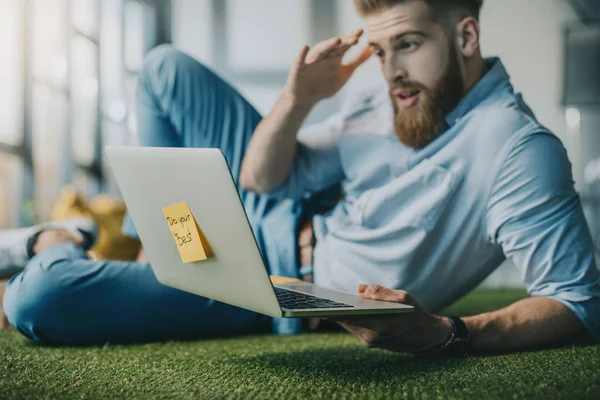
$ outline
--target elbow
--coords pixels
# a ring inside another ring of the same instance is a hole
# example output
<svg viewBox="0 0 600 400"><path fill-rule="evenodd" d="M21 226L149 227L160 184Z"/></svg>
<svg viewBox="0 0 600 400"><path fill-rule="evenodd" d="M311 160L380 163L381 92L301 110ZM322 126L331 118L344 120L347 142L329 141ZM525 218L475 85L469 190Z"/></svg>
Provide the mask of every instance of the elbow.
<svg viewBox="0 0 600 400"><path fill-rule="evenodd" d="M264 194L265 192L256 181L252 176L252 175L247 168L243 168L240 172L239 181L239 186L245 190L253 192L257 194Z"/></svg>
<svg viewBox="0 0 600 400"><path fill-rule="evenodd" d="M243 163L239 174L238 183L241 188L259 195L268 194L277 189L283 182L272 176L268 171L269 170L252 168L249 163Z"/></svg>

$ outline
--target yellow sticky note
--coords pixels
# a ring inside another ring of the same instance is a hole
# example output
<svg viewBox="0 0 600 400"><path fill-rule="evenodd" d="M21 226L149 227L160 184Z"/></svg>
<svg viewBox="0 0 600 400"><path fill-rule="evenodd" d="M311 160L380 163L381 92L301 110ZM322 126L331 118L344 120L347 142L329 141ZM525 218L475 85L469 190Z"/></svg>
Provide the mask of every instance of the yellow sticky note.
<svg viewBox="0 0 600 400"><path fill-rule="evenodd" d="M185 201L163 208L162 210L183 262L188 263L205 260L212 255L212 251L190 209L187 203Z"/></svg>

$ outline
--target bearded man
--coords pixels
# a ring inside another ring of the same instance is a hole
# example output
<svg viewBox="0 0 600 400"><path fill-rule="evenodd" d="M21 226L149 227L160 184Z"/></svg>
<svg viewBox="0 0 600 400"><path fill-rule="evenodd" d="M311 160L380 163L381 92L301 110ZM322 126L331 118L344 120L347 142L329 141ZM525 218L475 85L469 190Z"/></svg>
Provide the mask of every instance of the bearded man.
<svg viewBox="0 0 600 400"><path fill-rule="evenodd" d="M397 351L512 351L567 343L580 338L600 340L600 275L595 263L593 244L571 176L571 167L561 142L539 122L514 89L500 59L481 56L479 14L483 0L354 0L358 11L366 22L369 45L347 64L342 57L358 42L363 30L301 49L285 87L270 114L263 119L238 93L200 63L169 47L160 47L149 54L139 79L138 113L141 144L150 146L217 147L224 152L240 190L240 195L271 274L299 276L335 290L358 291L363 297L414 304L416 312L394 317L339 320L365 344ZM274 321L251 312L160 285L147 263L96 262L87 259L82 242L67 232L45 228L27 240L29 263L9 284L3 302L10 323L33 340L61 343L134 342L198 337L269 330L287 334L302 330L295 320ZM531 297L500 310L463 319L432 314L468 293L508 257L519 268ZM388 85L367 90L324 122L300 129L314 105L338 92L361 64L375 54ZM327 213L315 213L328 198L322 194L341 185L343 197ZM298 226L308 216L312 223L314 235ZM129 222L125 232L136 234Z"/></svg>
<svg viewBox="0 0 600 400"><path fill-rule="evenodd" d="M352 292L360 282L359 293L367 298L415 304L416 312L398 317L340 319L367 346L403 351L469 350L474 351L512 351L565 343L587 333L600 340L600 276L594 260L594 250L578 196L574 190L570 164L561 142L538 122L519 94L515 93L500 59L483 59L480 49L480 27L478 19L483 0L354 0L358 11L366 22L369 47L378 58L388 87L377 89L347 106L343 112L311 130L311 134L329 138L312 146L296 139L300 124L316 103L341 88L352 68L339 63L339 52L346 48L335 39L320 51L302 49L291 74L287 87L271 115L261 122L249 145L240 178L241 185L256 192L297 199L343 181L344 198L329 214L314 217L314 279L317 284ZM461 319L431 314L465 295L508 258L519 268L530 297L498 311Z"/></svg>

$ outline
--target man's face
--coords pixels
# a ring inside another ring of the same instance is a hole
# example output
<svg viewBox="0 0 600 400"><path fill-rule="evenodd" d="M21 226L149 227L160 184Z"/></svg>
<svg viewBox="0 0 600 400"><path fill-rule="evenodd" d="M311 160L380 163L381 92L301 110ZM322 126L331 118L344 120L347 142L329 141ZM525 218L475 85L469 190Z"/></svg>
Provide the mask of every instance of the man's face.
<svg viewBox="0 0 600 400"><path fill-rule="evenodd" d="M382 70L390 88L390 94L395 113L395 124L396 132L401 141L410 147L419 148L424 147L439 135L444 116L456 106L465 90L457 51L452 37L439 23L435 22L425 1L413 0L366 17L368 39L374 54L379 57Z"/></svg>

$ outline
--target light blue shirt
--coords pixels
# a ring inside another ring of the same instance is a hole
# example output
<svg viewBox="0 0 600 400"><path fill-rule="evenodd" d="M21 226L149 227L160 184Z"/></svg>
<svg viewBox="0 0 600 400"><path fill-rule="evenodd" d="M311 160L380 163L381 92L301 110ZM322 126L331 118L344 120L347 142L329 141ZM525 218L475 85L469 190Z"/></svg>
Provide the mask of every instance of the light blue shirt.
<svg viewBox="0 0 600 400"><path fill-rule="evenodd" d="M560 140L538 122L519 94L515 94L508 75L500 60L488 59L489 71L445 119L447 130L425 148L416 150L403 145L395 135L392 110L387 87L378 87L365 94L323 123L306 128L299 135L301 144L289 179L272 195L299 199L341 182L345 196L331 212L313 218L317 243L314 254L315 283L354 293L358 283L373 283L409 291L430 310L439 310L455 301L478 285L507 258L520 269L523 281L530 295L549 297L562 303L576 315L596 339L600 341L600 275L594 259L594 248L572 177L571 166Z"/></svg>

